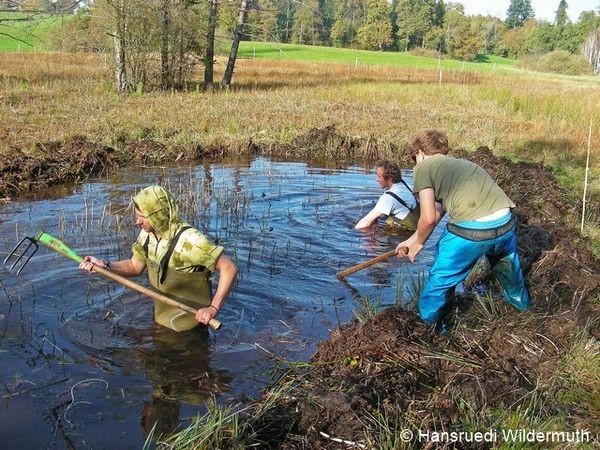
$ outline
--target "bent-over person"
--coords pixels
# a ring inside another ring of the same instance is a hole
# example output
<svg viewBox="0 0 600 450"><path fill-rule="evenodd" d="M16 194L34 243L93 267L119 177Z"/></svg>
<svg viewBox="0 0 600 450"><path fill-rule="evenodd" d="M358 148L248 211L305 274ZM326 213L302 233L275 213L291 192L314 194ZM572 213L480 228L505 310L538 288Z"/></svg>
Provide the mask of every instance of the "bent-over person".
<svg viewBox="0 0 600 450"><path fill-rule="evenodd" d="M394 162L387 160L379 160L376 164L376 180L380 186L385 192L381 195L376 204L370 212L357 222L354 229L366 229L382 216L386 216L386 223L393 228L400 230L415 231L419 215L419 207L411 189L402 177L400 167Z"/></svg>
<svg viewBox="0 0 600 450"><path fill-rule="evenodd" d="M526 289L517 250L516 223L512 210L516 206L485 170L473 162L448 156L448 139L444 132L433 129L426 129L413 136L408 145L415 161L413 191L418 193L421 211L417 229L413 235L398 245L396 250L399 257L408 257L412 263L445 213L449 215L448 224L438 243L437 253L418 303L420 317L429 324L436 324L446 315L454 295L454 287L463 281L481 256L486 256L496 277L501 285L505 301L521 311L527 310L529 306L529 296Z"/></svg>

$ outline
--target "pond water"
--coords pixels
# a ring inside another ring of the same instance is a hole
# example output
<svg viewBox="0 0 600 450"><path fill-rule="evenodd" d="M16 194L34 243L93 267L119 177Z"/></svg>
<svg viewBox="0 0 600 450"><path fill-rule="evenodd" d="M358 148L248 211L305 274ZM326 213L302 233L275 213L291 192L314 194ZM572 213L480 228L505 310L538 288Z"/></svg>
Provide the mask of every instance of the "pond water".
<svg viewBox="0 0 600 450"><path fill-rule="evenodd" d="M0 434L5 448L141 448L152 425L158 420L157 431L167 431L206 411L204 404L213 395L218 403L241 404L254 397L273 380L276 368L291 361L308 360L320 340L327 339L332 329L353 319L367 299L384 307L407 301L431 263L436 239L431 239L415 265L394 258L351 275L345 283L336 278L336 272L394 248L405 236L390 234L380 225L367 232L354 231L352 224L370 210L381 193L373 171L358 167L335 169L312 167L304 163L259 158L248 161L206 163L202 166L124 170L102 180L45 193L46 199L12 202L0 207L0 249L3 259L19 240L43 230L61 239L81 255L91 254L114 260L128 257L138 231L129 202L133 194L151 183L162 183L179 197L182 216L226 249L226 253L238 264L239 272L234 290L218 318L224 323L220 331L176 333L152 323L152 301L107 279L78 270L74 262L42 246L19 276L0 269L0 382ZM135 281L148 285L144 274Z"/></svg>

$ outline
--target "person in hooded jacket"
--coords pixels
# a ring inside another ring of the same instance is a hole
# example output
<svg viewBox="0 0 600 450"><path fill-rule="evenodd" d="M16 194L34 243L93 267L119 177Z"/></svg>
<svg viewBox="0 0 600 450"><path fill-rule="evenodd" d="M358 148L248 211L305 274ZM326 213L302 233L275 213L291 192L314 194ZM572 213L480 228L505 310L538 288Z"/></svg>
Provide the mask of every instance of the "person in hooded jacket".
<svg viewBox="0 0 600 450"><path fill-rule="evenodd" d="M177 202L170 192L157 184L144 189L133 197L133 201L136 218L136 225L141 229L137 239L132 248L132 255L130 259L113 262L99 259L93 256L86 256L79 267L89 272L94 272L94 266L100 266L122 276L129 277L138 276L147 268L150 284L158 291L178 301L199 310L195 316L179 309L155 300L154 305L154 318L157 323L178 332L190 330L201 324L207 325L212 318L216 317L226 300L236 279L237 267L224 253L223 247L213 244L198 230L187 223L180 220ZM214 295L212 295L211 277L214 271L219 271L219 279Z"/></svg>

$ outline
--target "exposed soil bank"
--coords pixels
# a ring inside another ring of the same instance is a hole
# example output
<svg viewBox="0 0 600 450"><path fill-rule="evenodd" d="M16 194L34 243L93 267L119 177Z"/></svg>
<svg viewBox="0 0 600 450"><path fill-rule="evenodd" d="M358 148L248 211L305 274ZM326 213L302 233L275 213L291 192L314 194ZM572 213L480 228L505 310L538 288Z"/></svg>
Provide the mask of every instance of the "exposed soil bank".
<svg viewBox="0 0 600 450"><path fill-rule="evenodd" d="M199 162L205 158L261 155L303 158L314 160L344 160L373 158L382 151L375 139L354 139L340 135L333 126L312 130L305 135L299 137L289 146L273 145L262 147L250 141L243 146L206 147L195 143L169 147L155 140L147 139L123 144L118 150L101 143L93 142L81 136L68 137L64 142L53 142L37 143L35 155L26 154L16 149L6 155L0 155L0 198L16 197L24 193L43 189L49 186L71 181L82 181L88 177L102 174L114 167L130 165L145 165L166 164L182 162Z"/></svg>
<svg viewBox="0 0 600 450"><path fill-rule="evenodd" d="M568 226L568 219L575 211L558 187L551 173L536 165L512 162L495 156L485 147L465 156L488 170L517 204L519 246L533 303L532 310L521 314L504 303L496 290L493 306L484 307L469 293L461 296L454 309L454 328L449 335L439 335L421 322L415 313L400 309L389 309L363 323L355 322L333 332L330 340L320 344L309 369L303 374L288 374L297 387L273 417L268 436L279 436L278 441L271 438L270 445L275 448L360 448L332 440L332 436L378 449L386 437L402 448L456 448L444 444L402 443L398 432L404 429L438 431L485 431L491 427L505 427L511 413L513 428L535 427L532 415L540 421L558 415L569 419L561 426L563 430L586 429L598 436L600 407L575 397L565 411L565 398L572 395L570 377L577 369L562 364L578 338L590 352L596 352L600 338L597 319L600 312L600 267L577 232ZM462 443L457 448L491 448L491 443ZM591 393L599 387L596 379L582 389ZM373 430L366 440L365 429Z"/></svg>

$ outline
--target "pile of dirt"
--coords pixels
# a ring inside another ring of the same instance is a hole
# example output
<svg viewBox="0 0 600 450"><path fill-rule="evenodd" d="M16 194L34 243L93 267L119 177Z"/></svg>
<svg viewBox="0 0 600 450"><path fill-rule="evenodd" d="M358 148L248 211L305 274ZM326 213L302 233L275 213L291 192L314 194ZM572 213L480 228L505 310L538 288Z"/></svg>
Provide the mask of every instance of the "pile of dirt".
<svg viewBox="0 0 600 450"><path fill-rule="evenodd" d="M30 191L37 191L56 184L71 181L81 181L92 175L99 175L114 165L113 150L109 147L91 142L81 136L74 136L62 142L39 143L36 148L37 152L36 156L26 155L18 151L5 155L0 155L0 197L7 197Z"/></svg>
<svg viewBox="0 0 600 450"><path fill-rule="evenodd" d="M98 143L92 142L81 136L74 136L61 141L37 143L35 151L28 155L18 150L0 156L0 200L38 191L57 184L75 181L84 181L90 177L102 174L112 168L130 165L152 165L185 162L196 162L202 159L222 156L234 149L218 148L205 148L198 144L167 146L158 141L147 138L125 144L118 150ZM242 150L257 152L255 146Z"/></svg>
<svg viewBox="0 0 600 450"><path fill-rule="evenodd" d="M278 153L296 157L311 158L327 157L330 156L337 160L351 160L356 158L367 159L374 159L380 150L376 139L372 137L367 138L361 137L351 137L341 134L332 124L323 128L312 128L306 133L295 138L289 148L280 147Z"/></svg>
<svg viewBox="0 0 600 450"><path fill-rule="evenodd" d="M351 444L341 445L339 441L365 443L365 428L376 428L377 419L385 415L388 429L402 430L416 423L421 430L465 430L464 418L484 412L526 409L533 391L543 386L549 389L538 394L551 399L555 393L546 383L557 370L572 341L600 312L600 266L568 221L574 210L550 172L536 165L511 162L507 159L496 157L485 147L466 156L490 172L517 205L520 248L533 305L530 311L521 314L503 302L495 285L486 285L496 294L493 306L487 305L468 292L459 297L452 314L454 325L450 335L441 335L424 324L415 313L398 308L391 308L364 322L354 322L334 331L329 341L321 343L306 374L288 376L297 378L296 388L284 408L277 409L277 416L287 418L291 431L270 446L280 448L353 448ZM590 328L591 337L600 339L598 328ZM600 431L592 421L584 425L594 432ZM486 448L473 443L472 448Z"/></svg>

